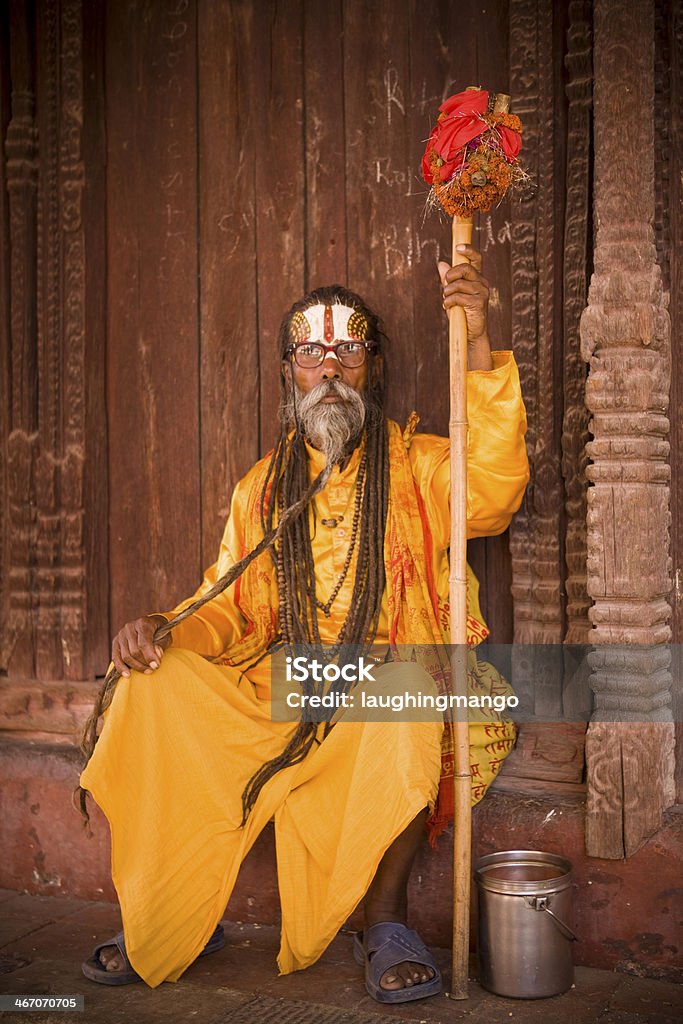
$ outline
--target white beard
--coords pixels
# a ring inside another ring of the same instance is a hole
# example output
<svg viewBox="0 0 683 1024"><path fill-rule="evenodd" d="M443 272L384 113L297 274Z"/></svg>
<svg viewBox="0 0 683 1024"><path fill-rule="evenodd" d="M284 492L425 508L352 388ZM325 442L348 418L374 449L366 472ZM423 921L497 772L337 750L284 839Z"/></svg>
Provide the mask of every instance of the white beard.
<svg viewBox="0 0 683 1024"><path fill-rule="evenodd" d="M339 381L332 380L321 383L306 394L295 385L297 415L303 432L311 444L324 453L327 465L333 465L343 460L349 453L352 443L359 439L366 421L366 407L362 395L352 387ZM293 421L294 403L291 393L284 411L289 420ZM337 394L343 400L335 403L325 403L320 400L330 394Z"/></svg>

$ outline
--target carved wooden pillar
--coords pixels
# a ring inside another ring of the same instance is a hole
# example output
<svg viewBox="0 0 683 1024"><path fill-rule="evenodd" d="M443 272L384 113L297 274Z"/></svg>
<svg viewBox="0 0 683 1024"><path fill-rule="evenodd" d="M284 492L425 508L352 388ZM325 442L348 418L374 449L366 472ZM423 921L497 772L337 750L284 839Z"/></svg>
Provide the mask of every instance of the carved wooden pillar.
<svg viewBox="0 0 683 1024"><path fill-rule="evenodd" d="M528 445L532 475L525 502L511 529L515 607L515 641L519 643L583 643L589 628L587 615L585 521L587 415L584 399L586 368L580 353L579 320L586 303L592 84L591 50L592 10L591 0L571 0L566 9L547 0L512 0L510 10L511 44L511 92L524 124L524 158L534 186L514 204L513 243L513 334L529 418ZM557 159L563 148L563 96L557 76L558 45L566 21L567 112L565 161ZM567 607L563 607L565 560ZM566 528L561 512L565 504Z"/></svg>
<svg viewBox="0 0 683 1024"><path fill-rule="evenodd" d="M564 410L562 436L562 469L565 486L567 523L565 547L567 604L566 608L567 626L565 643L585 645L590 627L588 612L591 603L587 590L586 565L586 471L589 415L585 403L586 365L580 350L580 318L587 299L587 269L589 234L589 192L592 120L592 0L573 0L569 5L569 22L565 63L568 71L567 96L568 100L566 201L563 278Z"/></svg>
<svg viewBox="0 0 683 1024"><path fill-rule="evenodd" d="M558 26L562 21L562 7L545 0L512 0L510 12L511 38L511 86L516 108L524 120L524 158L534 186L514 206L513 243L513 331L515 347L524 383L529 422L528 443L532 472L527 498L511 529L515 583L515 641L529 643L584 642L588 624L585 573L585 444L588 438L584 393L586 372L579 345L579 321L586 299L587 226L590 149L592 78L591 58L592 4L589 0L573 0L568 4L566 38L567 93L566 162L558 162L557 151L563 145L562 97L556 75ZM568 565L566 622L562 598L565 556ZM561 510L566 497L566 551ZM562 278L562 290L557 287L558 273ZM564 220L558 212L565 203Z"/></svg>
<svg viewBox="0 0 683 1024"><path fill-rule="evenodd" d="M566 197L563 256L562 333L563 373L562 471L565 493L566 532L564 544L566 609L566 631L564 640L567 645L585 645L591 627L588 614L591 603L587 590L587 555L586 524L588 483L586 474L589 413L585 405L586 364L581 354L580 337L580 318L587 301L589 244L591 240L589 187L592 155L592 0L571 0L568 6L567 48L564 61L567 72L566 94L567 98ZM588 681L589 671L584 659L571 647L564 652L563 711L568 719L584 721L592 706L592 697ZM572 732L583 749L585 728L575 722Z"/></svg>
<svg viewBox="0 0 683 1024"><path fill-rule="evenodd" d="M513 677L524 682L533 679L533 689L525 698L525 711L535 714L537 721L524 723L520 740L507 768L507 774L581 782L583 763L583 728L563 721L564 705L562 657L550 661L538 645L561 644L565 634L564 574L565 491L562 473L563 414L565 438L567 429L563 390L562 327L563 216L565 201L564 160L565 125L563 84L560 73L567 7L548 0L510 0L510 87L514 109L524 123L524 161L533 185L512 203L512 334L528 416L527 448L532 475L522 507L509 529L513 579L514 620Z"/></svg>
<svg viewBox="0 0 683 1024"><path fill-rule="evenodd" d="M5 141L6 176L9 208L10 330L9 357L11 403L5 426L8 434L3 439L7 464L6 506L2 510L7 541L8 572L3 576L4 604L8 609L2 634L2 665L10 661L16 674L32 677L34 673L34 628L32 614L33 557L35 514L33 491L33 467L36 449L37 407L36 272L38 166L35 103L33 19L31 6L13 3L10 12L11 56L11 116Z"/></svg>
<svg viewBox="0 0 683 1024"><path fill-rule="evenodd" d="M671 563L668 552L670 527L667 406L670 377L670 323L663 299L652 228L654 212L653 54L654 24L652 0L596 0L594 9L595 217L596 228L595 269L581 326L582 351L590 366L586 394L594 440L589 444L588 547L588 591L593 600L591 642L602 646L592 658L596 710L588 732L586 747L589 789L586 836L589 854L616 858L631 854L660 825L661 811L673 801L673 725L670 710L669 652L664 645L670 640ZM622 724L608 723L614 707L621 709Z"/></svg>
<svg viewBox="0 0 683 1024"><path fill-rule="evenodd" d="M562 641L563 619L561 592L561 511L563 497L559 463L561 390L555 377L556 305L556 254L560 249L556 212L556 190L561 187L556 175L554 139L556 128L553 32L553 6L550 0L510 0L510 89L514 102L513 109L523 120L525 165L536 187L512 204L512 326L513 342L520 369L528 415L527 447L530 459L531 477L525 500L511 527L510 538L513 571L514 639L517 644L557 643Z"/></svg>
<svg viewBox="0 0 683 1024"><path fill-rule="evenodd" d="M670 0L655 6L655 136L659 143L655 148L655 227L658 257L662 269L664 289L670 295L672 374L670 403L672 409L679 410L683 404L683 178L679 172L683 164L683 0ZM674 645L683 641L683 421L678 414L671 417L670 435L672 476L671 491L673 572L674 586L672 627ZM673 709L677 735L677 802L683 803L683 693L679 684L674 695Z"/></svg>
<svg viewBox="0 0 683 1024"><path fill-rule="evenodd" d="M83 680L106 665L106 480L102 465L105 448L103 309L104 281L100 259L103 245L102 130L95 117L101 76L95 59L89 60L90 99L84 100L85 52L98 47L98 5L84 5L81 0L39 0L34 4L13 3L10 36L12 117L5 144L10 213L12 407L6 446L9 479L7 505L1 512L10 532L10 569L7 582L9 614L2 638L2 665L12 677Z"/></svg>

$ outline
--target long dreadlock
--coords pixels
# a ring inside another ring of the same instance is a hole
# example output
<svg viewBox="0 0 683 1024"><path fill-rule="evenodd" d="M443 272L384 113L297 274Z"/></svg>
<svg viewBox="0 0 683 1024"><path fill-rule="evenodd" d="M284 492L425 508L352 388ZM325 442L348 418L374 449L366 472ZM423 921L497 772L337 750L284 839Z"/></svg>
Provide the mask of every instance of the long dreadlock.
<svg viewBox="0 0 683 1024"><path fill-rule="evenodd" d="M153 642L158 643L178 625L219 594L225 591L259 555L270 548L277 572L282 640L287 644L320 642L315 591L315 575L307 517L303 514L317 494L324 488L334 467L330 464L309 484L305 439L297 418L294 401L294 433L290 439L291 422L283 415L278 441L271 456L261 497L261 519L264 535L260 543L234 566L204 595L155 631ZM383 550L389 487L389 468L386 426L383 413L386 378L384 347L386 340L378 318L358 295L337 284L313 291L291 307L280 325L279 344L282 361L291 341L290 328L295 313L314 305L340 303L362 312L368 323L368 340L375 345L369 356L368 386L364 397L366 408L364 438L369 475L363 490L360 530L361 535L351 610L337 643L371 645L376 632L385 581ZM246 786L242 798L244 823L264 784L281 769L304 759L315 739L315 724L301 721L282 754L263 765ZM99 719L110 705L120 673L112 666L108 672L82 734L81 746L87 766L96 745ZM78 785L76 789L84 822L88 828L87 791ZM289 383L281 372L282 405L284 409Z"/></svg>
<svg viewBox="0 0 683 1024"><path fill-rule="evenodd" d="M363 485L359 535L360 539L350 610L333 650L337 651L344 645L360 646L365 651L372 643L376 633L385 583L384 558L383 552L389 489L389 465L386 421L383 414L386 377L382 346L386 340L377 317L356 294L338 285L315 290L293 306L282 322L279 337L281 356L284 361L291 341L290 327L295 314L317 304L328 305L339 303L358 310L366 317L369 327L367 340L372 342L367 387L364 397L366 416L364 432L366 475ZM280 631L285 646L320 644L314 563L308 517L300 515L281 536L279 544L270 549L277 571ZM308 461L303 433L297 418L294 404L293 422L283 416L279 438L273 452L261 498L261 516L264 533L272 531L278 506L286 508L299 501L308 487ZM317 723L302 719L282 753L264 764L249 781L242 795L244 823L265 783L283 768L299 763L306 757L316 739ZM282 373L281 390L284 405L291 382ZM305 693L312 683L303 683Z"/></svg>

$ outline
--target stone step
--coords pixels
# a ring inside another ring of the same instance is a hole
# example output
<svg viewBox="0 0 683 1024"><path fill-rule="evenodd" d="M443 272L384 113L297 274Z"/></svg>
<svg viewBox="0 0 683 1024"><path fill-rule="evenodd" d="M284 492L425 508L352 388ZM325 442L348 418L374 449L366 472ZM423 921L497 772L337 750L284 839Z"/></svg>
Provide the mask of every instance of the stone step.
<svg viewBox="0 0 683 1024"><path fill-rule="evenodd" d="M584 851L584 797L579 787L528 783L502 777L473 812L474 857L501 850L534 849L561 854L573 864L575 963L673 980L683 980L683 965L680 942L680 879L683 875L683 807L667 812L663 829L626 862L588 858ZM116 901L111 882L108 827L97 807L91 806L92 838L88 838L71 800L80 767L80 755L73 747L23 740L16 737L0 741L0 774L3 780L0 811L3 833L3 852L0 862L0 886L33 894ZM425 843L416 860L410 884L410 921L428 944L447 948L451 941L452 829L443 834L435 851ZM228 920L265 925L278 923L279 915L273 827L268 825L243 864L226 916ZM472 948L476 942L476 895L473 891ZM361 926L359 911L349 921L350 926Z"/></svg>

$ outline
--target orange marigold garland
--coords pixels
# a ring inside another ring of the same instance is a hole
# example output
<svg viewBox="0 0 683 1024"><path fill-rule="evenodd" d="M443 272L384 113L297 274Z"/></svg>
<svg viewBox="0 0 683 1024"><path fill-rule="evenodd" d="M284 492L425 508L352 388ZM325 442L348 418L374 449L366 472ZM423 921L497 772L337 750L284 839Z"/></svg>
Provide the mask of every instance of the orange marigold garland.
<svg viewBox="0 0 683 1024"><path fill-rule="evenodd" d="M509 187L526 180L527 176L517 158L522 146L520 118L513 114L494 112L490 107L489 92L475 87L449 97L441 106L437 122L430 135L422 161L422 175L430 187L429 201L439 203L450 216L466 217L477 211L485 211L500 202Z"/></svg>

